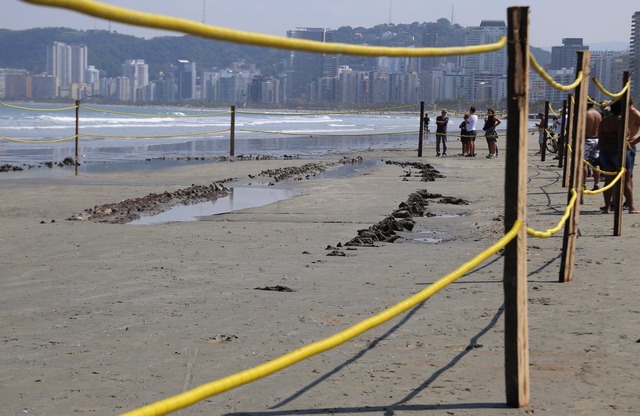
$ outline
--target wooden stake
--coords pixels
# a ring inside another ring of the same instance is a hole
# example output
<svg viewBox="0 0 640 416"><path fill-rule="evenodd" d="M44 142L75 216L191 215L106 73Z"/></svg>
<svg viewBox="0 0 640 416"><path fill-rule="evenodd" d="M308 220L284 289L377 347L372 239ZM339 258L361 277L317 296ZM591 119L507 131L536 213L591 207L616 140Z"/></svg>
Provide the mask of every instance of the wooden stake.
<svg viewBox="0 0 640 416"><path fill-rule="evenodd" d="M566 119L565 115L567 114L567 100L563 100L563 104L560 117L561 117L560 124L560 130L561 131L557 132L558 138L557 149L558 153L558 167L563 168L565 155L566 151L566 139L564 136L566 127ZM564 182L564 174L567 170L563 169L563 184Z"/></svg>
<svg viewBox="0 0 640 416"><path fill-rule="evenodd" d="M569 171L574 149L569 150L570 145L574 145L571 141L571 137L573 136L573 107L572 103L574 95L569 93L567 103L567 113L566 111L567 118L566 135L564 140L565 158L563 172L563 187L567 188L569 185L570 174Z"/></svg>
<svg viewBox="0 0 640 416"><path fill-rule="evenodd" d="M628 114L630 98L628 88L620 99L623 104L622 118L620 121L619 134L618 138L619 142L618 152L619 156L620 166L624 167L626 163L627 135L628 125ZM613 192L612 201L615 205L613 236L619 236L622 234L623 192L626 183L626 179L627 173L614 185ZM625 71L623 74L623 87L629 82L630 76L629 72Z"/></svg>
<svg viewBox="0 0 640 416"><path fill-rule="evenodd" d="M230 135L230 147L229 154L231 159L233 159L235 155L235 122L236 108L233 104L231 107Z"/></svg>
<svg viewBox="0 0 640 416"><path fill-rule="evenodd" d="M586 119L586 106L587 102L590 72L589 67L590 51L578 51L576 75L582 72L582 81L576 90L574 110L572 140L571 174L567 198L567 203L571 198L573 189L578 193L580 202L575 204L565 225L559 281L566 282L573 280L573 274L576 244L578 230L579 216L582 198L582 189L584 164L584 150Z"/></svg>
<svg viewBox="0 0 640 416"><path fill-rule="evenodd" d="M80 100L76 100L75 103L75 159L74 163L75 167L75 176L78 176L79 156L79 137L80 115Z"/></svg>
<svg viewBox="0 0 640 416"><path fill-rule="evenodd" d="M508 107L507 144L505 175L505 230L510 230L518 219L523 222L516 238L505 247L504 260L505 348L505 365L506 397L507 405L511 407L522 407L529 403L529 369L527 295L527 266L526 262L527 250L526 217L528 130L529 53L528 28L528 7L509 7L508 12L508 58L507 85Z"/></svg>
<svg viewBox="0 0 640 416"><path fill-rule="evenodd" d="M546 142L548 137L549 121L549 114L550 102L546 100L545 104L544 109L545 124L546 126L542 133L543 136L542 141L541 158L541 162L544 162L546 159Z"/></svg>
<svg viewBox="0 0 640 416"><path fill-rule="evenodd" d="M418 157L422 157L423 153L423 146L424 128L425 130L424 121L424 113L425 105L424 101L420 101L420 111L419 132L418 154Z"/></svg>

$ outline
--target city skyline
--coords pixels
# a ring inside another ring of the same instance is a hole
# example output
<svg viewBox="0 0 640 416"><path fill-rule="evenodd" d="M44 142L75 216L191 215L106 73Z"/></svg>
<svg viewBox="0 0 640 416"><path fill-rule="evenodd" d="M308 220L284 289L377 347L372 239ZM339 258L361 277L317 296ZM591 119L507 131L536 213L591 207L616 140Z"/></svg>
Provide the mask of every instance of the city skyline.
<svg viewBox="0 0 640 416"><path fill-rule="evenodd" d="M408 103L424 100L428 102L465 98L473 100L498 102L506 97L506 51L493 52L478 60L476 54L463 58L459 67L443 61L432 67L424 61L403 57L378 59L374 69L355 70L346 65L340 65L336 56L291 52L289 70L278 75L262 76L259 67L237 62L230 67L217 70L200 68L201 83L196 83L196 63L179 59L163 77L152 80L148 77L149 67L142 58L125 58L119 76L99 77L96 69L87 62L88 48L83 45L69 45L54 40L47 48L47 74L32 76L24 69L0 69L1 97L49 98L58 96L79 99L83 97L113 97L123 101L163 101L168 102L198 99L209 101L244 103L248 102L275 103L283 102ZM591 72L608 88L622 83L621 76L629 64L630 51L598 51L591 56ZM582 49L582 39L564 39L563 46L553 48L551 63L547 73L557 81L564 84L571 83L574 77L575 51ZM506 34L507 28L503 21L485 21L478 27L466 28L465 44L491 43ZM565 97L546 85L537 74L532 74L530 102L545 100L559 102ZM317 28L302 28L288 33L291 37L330 42L333 38L333 31ZM37 95L29 88L30 80L38 80ZM599 94L594 88L589 95Z"/></svg>
<svg viewBox="0 0 640 416"><path fill-rule="evenodd" d="M336 29L342 26L369 27L384 23L403 24L430 22L445 18L463 26L478 26L482 20L506 20L507 7L521 4L502 0L486 3L468 0L434 2L433 4L408 0L356 0L348 2L339 2L335 0L324 0L310 13L313 4L291 0L276 0L269 2L254 0L226 0L213 2L209 0L184 0L180 2L160 2L149 0L104 0L105 4L148 12L168 15L222 27L280 36L286 36L286 31L300 27L316 27ZM530 42L533 46L547 48L561 44L563 38L583 38L586 45L604 43L628 43L631 34L630 25L633 13L640 9L636 1L618 0L614 7L604 2L588 4L575 0L560 2L549 0L540 0L530 7ZM18 30L39 27L67 27L80 30L108 30L141 37L177 36L181 33L142 28L107 21L68 10L34 5L18 0L10 0L3 5L3 12L0 16L0 28Z"/></svg>

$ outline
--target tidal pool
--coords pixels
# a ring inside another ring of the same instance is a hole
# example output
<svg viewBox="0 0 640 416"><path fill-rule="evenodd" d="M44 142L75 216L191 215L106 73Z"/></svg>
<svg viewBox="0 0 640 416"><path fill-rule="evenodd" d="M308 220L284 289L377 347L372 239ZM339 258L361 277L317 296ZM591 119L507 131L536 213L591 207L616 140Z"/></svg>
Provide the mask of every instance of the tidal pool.
<svg viewBox="0 0 640 416"><path fill-rule="evenodd" d="M134 225L142 225L159 224L173 222L197 221L202 217L227 213L244 209L264 206L299 195L294 191L285 189L249 187L234 187L229 189L230 195L213 200L189 205L179 205L159 214L142 216L138 219L127 223Z"/></svg>

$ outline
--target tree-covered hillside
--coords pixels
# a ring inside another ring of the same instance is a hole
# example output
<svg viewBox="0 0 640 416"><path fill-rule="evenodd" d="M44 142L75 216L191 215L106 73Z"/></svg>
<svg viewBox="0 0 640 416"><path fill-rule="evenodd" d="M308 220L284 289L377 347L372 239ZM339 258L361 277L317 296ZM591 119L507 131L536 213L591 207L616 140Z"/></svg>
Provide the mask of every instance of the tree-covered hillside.
<svg viewBox="0 0 640 416"><path fill-rule="evenodd" d="M243 60L248 64L254 64L266 75L277 74L283 70L289 54L287 50L248 46L190 36L170 36L147 39L100 30L81 31L61 27L55 28L40 28L17 31L0 29L0 67L26 69L35 74L46 72L46 47L53 41L87 45L89 52L88 63L103 71L104 76L115 77L120 75L121 64L130 59L144 59L150 68L150 78L154 79L168 64L175 64L178 59L188 60L196 63L198 70L222 69L239 60ZM447 19L439 19L436 23L384 24L369 28L347 26L335 29L335 41L342 43L388 46L420 46L422 35L426 28L438 28L440 47L464 45L465 29L458 25L451 25ZM340 56L339 65L348 65L357 70L368 70L374 68L375 58ZM537 60L543 65L550 60L550 54L544 50L532 48Z"/></svg>

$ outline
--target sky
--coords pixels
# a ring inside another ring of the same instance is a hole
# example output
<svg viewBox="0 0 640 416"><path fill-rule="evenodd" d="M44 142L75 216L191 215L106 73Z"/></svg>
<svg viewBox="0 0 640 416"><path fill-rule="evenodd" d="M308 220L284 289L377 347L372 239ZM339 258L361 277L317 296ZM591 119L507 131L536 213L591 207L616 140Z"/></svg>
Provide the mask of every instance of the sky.
<svg viewBox="0 0 640 416"><path fill-rule="evenodd" d="M530 12L529 27L530 45L548 49L552 46L561 46L563 38L583 38L586 45L613 42L620 42L628 44L631 32L631 21L633 13L640 10L640 4L635 0L596 1L574 0L530 0L529 5L521 2L494 0L489 1L467 0L446 1L410 0L172 0L97 0L103 3L148 12L174 16L225 28L282 36L286 36L286 31L298 27L321 27L335 29L344 26L369 28L384 23L403 24L433 22L441 18L446 18L462 26L478 26L482 20L507 20L507 7L516 6L528 6ZM67 27L79 30L99 29L148 38L159 36L182 35L176 32L166 32L111 22L72 11L30 4L20 0L2 0L2 11L0 15L0 28L18 30L40 27Z"/></svg>

